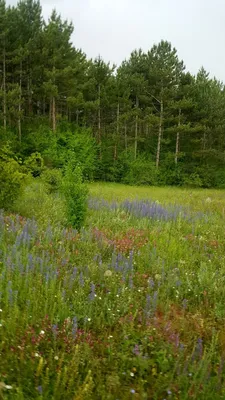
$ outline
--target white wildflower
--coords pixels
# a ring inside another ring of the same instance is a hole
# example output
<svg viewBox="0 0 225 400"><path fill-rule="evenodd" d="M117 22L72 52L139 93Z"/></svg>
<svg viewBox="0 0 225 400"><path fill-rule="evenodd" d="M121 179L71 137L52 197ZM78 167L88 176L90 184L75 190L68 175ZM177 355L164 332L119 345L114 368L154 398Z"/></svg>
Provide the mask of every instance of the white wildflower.
<svg viewBox="0 0 225 400"><path fill-rule="evenodd" d="M104 274L105 277L111 277L112 275L112 271L110 270L106 270Z"/></svg>
<svg viewBox="0 0 225 400"><path fill-rule="evenodd" d="M12 386L10 385L5 385L5 389L10 390L12 389Z"/></svg>

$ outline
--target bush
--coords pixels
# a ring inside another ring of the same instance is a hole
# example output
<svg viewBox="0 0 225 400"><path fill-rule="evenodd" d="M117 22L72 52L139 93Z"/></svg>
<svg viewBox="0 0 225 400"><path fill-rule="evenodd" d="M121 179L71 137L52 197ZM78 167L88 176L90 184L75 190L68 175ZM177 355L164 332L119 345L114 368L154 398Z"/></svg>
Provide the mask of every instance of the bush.
<svg viewBox="0 0 225 400"><path fill-rule="evenodd" d="M63 168L67 163L69 159L74 165L78 165L82 167L83 176L87 179L91 180L93 179L96 168L97 152L97 148L95 140L91 134L88 129L78 129L74 132L68 131L63 133L57 132L53 143L42 153L45 160L46 165L50 166L53 168Z"/></svg>
<svg viewBox="0 0 225 400"><path fill-rule="evenodd" d="M63 179L61 188L66 201L67 212L67 216L68 224L79 230L83 225L86 217L87 211L87 205L88 191L87 187L83 182L81 168L77 166L73 167L72 163L69 163L65 169L65 174Z"/></svg>
<svg viewBox="0 0 225 400"><path fill-rule="evenodd" d="M15 205L15 211L19 214L25 217L32 219L34 218L38 222L40 226L47 226L50 222L52 225L59 224L63 225L66 221L65 216L65 207L64 203L62 199L59 195L49 195L47 186L38 178L36 178L27 186L23 193L18 199Z"/></svg>
<svg viewBox="0 0 225 400"><path fill-rule="evenodd" d="M150 161L143 158L138 158L137 160L129 162L127 171L122 179L123 183L134 185L157 185L158 181L158 174L159 174L153 162Z"/></svg>
<svg viewBox="0 0 225 400"><path fill-rule="evenodd" d="M20 163L15 159L12 156L9 146L4 146L0 151L0 183L1 187L0 194L0 208L3 208L7 210L12 210L17 199L22 192L23 191L26 175L22 172Z"/></svg>
<svg viewBox="0 0 225 400"><path fill-rule="evenodd" d="M184 184L191 187L202 187L203 185L202 181L198 173L195 172L191 174L186 176L184 179Z"/></svg>
<svg viewBox="0 0 225 400"><path fill-rule="evenodd" d="M42 180L46 185L48 189L49 193L53 193L58 191L60 188L62 181L62 174L61 170L57 169L47 169L41 174L41 178Z"/></svg>
<svg viewBox="0 0 225 400"><path fill-rule="evenodd" d="M40 153L36 152L34 153L33 153L25 160L24 165L27 171L31 173L34 176L32 177L37 177L41 175L41 174L44 169L44 161Z"/></svg>

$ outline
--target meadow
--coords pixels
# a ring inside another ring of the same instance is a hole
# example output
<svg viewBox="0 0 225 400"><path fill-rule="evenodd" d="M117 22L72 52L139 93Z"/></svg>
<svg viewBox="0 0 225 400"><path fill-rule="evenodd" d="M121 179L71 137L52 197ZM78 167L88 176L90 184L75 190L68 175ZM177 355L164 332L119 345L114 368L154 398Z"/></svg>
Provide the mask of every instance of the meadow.
<svg viewBox="0 0 225 400"><path fill-rule="evenodd" d="M224 229L225 191L181 189L177 188L131 187L116 184L90 183L89 210L85 226L80 232L63 226L63 205L57 195L42 197L28 188L20 205L23 215L0 212L0 399L25 400L31 399L58 400L148 400L225 399L225 250Z"/></svg>

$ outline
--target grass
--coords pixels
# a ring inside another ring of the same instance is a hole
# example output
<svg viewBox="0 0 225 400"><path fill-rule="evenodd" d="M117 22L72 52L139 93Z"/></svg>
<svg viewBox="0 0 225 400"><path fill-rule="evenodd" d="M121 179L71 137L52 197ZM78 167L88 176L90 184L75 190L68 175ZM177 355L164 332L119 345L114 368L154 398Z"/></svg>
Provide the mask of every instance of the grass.
<svg viewBox="0 0 225 400"><path fill-rule="evenodd" d="M106 400L155 399L159 400L192 399L225 399L225 335L224 330L225 308L225 260L224 219L225 197L223 191L132 187L113 184L90 184L91 199L86 226L79 233L72 229L64 228L60 220L63 206L58 199L44 197L44 206L34 201L34 212L36 220L14 215L0 214L0 398L7 399ZM33 203L29 187L22 205ZM23 215L30 216L24 205Z"/></svg>

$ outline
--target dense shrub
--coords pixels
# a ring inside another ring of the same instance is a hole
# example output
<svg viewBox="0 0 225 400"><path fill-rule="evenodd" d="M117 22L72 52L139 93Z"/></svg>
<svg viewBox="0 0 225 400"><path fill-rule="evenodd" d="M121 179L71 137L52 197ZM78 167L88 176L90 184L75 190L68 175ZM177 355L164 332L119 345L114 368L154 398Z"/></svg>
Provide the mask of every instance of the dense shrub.
<svg viewBox="0 0 225 400"><path fill-rule="evenodd" d="M75 165L81 166L84 178L89 180L93 180L96 167L97 153L97 149L95 141L89 130L85 129L75 130L77 131L58 132L50 146L44 150L43 155L47 166L54 168L61 168L65 166L69 160Z"/></svg>
<svg viewBox="0 0 225 400"><path fill-rule="evenodd" d="M62 174L61 170L57 169L45 169L41 175L42 182L43 181L46 185L47 187L49 192L52 193L57 192L60 188L62 180Z"/></svg>
<svg viewBox="0 0 225 400"><path fill-rule="evenodd" d="M19 214L23 216L31 219L35 219L42 227L46 226L50 223L54 225L59 224L63 225L66 222L65 217L65 206L63 201L59 194L52 195L48 193L48 187L38 178L31 181L22 194L18 199L15 204L15 211Z"/></svg>
<svg viewBox="0 0 225 400"><path fill-rule="evenodd" d="M88 191L87 187L83 182L83 178L81 169L79 166L75 166L75 168L71 162L65 167L65 174L62 183L61 189L66 201L67 215L68 224L79 230L83 226L85 219L87 211L87 205Z"/></svg>
<svg viewBox="0 0 225 400"><path fill-rule="evenodd" d="M39 177L44 169L44 161L40 153L36 152L34 153L33 153L24 161L24 165L27 171L31 173L34 177Z"/></svg>
<svg viewBox="0 0 225 400"><path fill-rule="evenodd" d="M159 176L159 173L156 168L153 162L150 161L143 158L138 158L136 161L129 161L127 170L124 175L122 179L123 183L134 185L157 185Z"/></svg>
<svg viewBox="0 0 225 400"><path fill-rule="evenodd" d="M0 208L3 208L9 210L13 209L15 202L23 190L26 176L22 171L21 166L18 160L14 159L10 150L9 146L4 146L0 151Z"/></svg>
<svg viewBox="0 0 225 400"><path fill-rule="evenodd" d="M191 187L202 187L203 185L202 181L198 173L194 172L194 173L189 174L191 175L186 175L184 178L184 185Z"/></svg>

